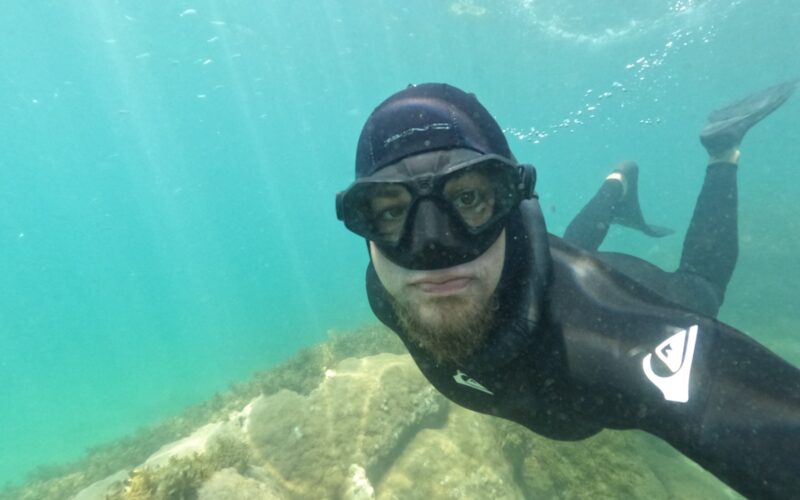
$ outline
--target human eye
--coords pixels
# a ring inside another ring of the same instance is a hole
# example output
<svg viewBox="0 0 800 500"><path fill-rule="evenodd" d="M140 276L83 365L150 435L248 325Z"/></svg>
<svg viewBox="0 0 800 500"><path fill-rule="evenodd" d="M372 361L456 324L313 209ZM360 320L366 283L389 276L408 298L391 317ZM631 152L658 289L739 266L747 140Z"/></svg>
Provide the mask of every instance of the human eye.
<svg viewBox="0 0 800 500"><path fill-rule="evenodd" d="M389 222L394 221L401 219L405 216L406 210L406 206L390 206L392 207L387 207L380 210L377 216L377 218L381 221Z"/></svg>
<svg viewBox="0 0 800 500"><path fill-rule="evenodd" d="M409 193L403 189L397 189L392 187L388 187L377 192L370 202L369 216L375 229L377 234L392 241L397 241L400 237L410 205L411 198Z"/></svg>
<svg viewBox="0 0 800 500"><path fill-rule="evenodd" d="M453 200L454 204L458 210L466 209L477 209L485 202L485 196L478 189L467 189L458 192Z"/></svg>
<svg viewBox="0 0 800 500"><path fill-rule="evenodd" d="M460 215L466 224L472 227L477 227L487 222L491 217L494 210L495 196L492 185L488 177L482 173L472 171L454 178L445 186L445 195L448 201Z"/></svg>

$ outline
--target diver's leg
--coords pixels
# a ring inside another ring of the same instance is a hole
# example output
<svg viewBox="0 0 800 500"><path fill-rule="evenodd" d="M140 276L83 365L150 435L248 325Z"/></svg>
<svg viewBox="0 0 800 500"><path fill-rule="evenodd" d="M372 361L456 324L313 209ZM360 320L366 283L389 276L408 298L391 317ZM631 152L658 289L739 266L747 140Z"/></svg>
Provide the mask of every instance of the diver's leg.
<svg viewBox="0 0 800 500"><path fill-rule="evenodd" d="M764 90L717 111L712 112L700 136L700 140L710 155L705 178L684 243L680 266L677 273L689 277L698 277L710 285L719 304L723 301L726 288L734 270L738 254L738 221L737 174L740 143L749 129L777 109L791 96L797 85L797 79Z"/></svg>
<svg viewBox="0 0 800 500"><path fill-rule="evenodd" d="M607 234L610 225L612 221L614 206L623 196L625 192L625 186L622 177L613 172L603 183L594 197L585 205L568 226L564 235L564 240L583 249L590 251L597 250Z"/></svg>
<svg viewBox="0 0 800 500"><path fill-rule="evenodd" d="M606 179L598 192L580 212L570 224L565 232L564 239L577 246L592 251L597 250L607 234L610 224L614 223L627 226L638 230L650 236L661 237L673 233L670 229L646 223L642 214L638 197L638 167L635 162L629 161L620 164Z"/></svg>
<svg viewBox="0 0 800 500"><path fill-rule="evenodd" d="M738 208L737 171L736 154L727 161L710 161L707 167L705 179L684 241L682 257L677 273L690 275L698 277L710 284L716 301L721 305L738 257Z"/></svg>

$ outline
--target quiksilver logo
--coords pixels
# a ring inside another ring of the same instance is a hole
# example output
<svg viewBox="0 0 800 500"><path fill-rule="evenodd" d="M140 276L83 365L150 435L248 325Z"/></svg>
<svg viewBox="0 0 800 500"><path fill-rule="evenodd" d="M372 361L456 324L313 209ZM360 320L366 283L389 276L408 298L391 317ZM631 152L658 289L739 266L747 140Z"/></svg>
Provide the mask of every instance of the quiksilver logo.
<svg viewBox="0 0 800 500"><path fill-rule="evenodd" d="M493 393L476 381L468 376L460 370L457 370L457 373L453 377L456 382L460 384L486 393L493 396Z"/></svg>
<svg viewBox="0 0 800 500"><path fill-rule="evenodd" d="M691 370L698 330L698 326L694 325L687 330L682 330L673 335L657 346L654 351L655 355L666 367L672 375L664 376L657 375L653 369L653 353L647 354L642 360L644 373L649 380L663 393L665 400L684 403L689 401L689 386Z"/></svg>

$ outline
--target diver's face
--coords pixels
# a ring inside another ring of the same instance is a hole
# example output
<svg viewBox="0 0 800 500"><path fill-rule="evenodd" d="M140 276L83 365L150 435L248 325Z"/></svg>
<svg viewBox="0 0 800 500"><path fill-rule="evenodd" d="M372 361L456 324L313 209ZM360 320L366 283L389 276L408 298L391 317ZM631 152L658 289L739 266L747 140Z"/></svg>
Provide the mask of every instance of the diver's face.
<svg viewBox="0 0 800 500"><path fill-rule="evenodd" d="M370 251L373 265L382 284L392 298L395 310L406 333L439 361L460 361L473 352L486 336L492 324L497 307L495 293L499 283L505 258L506 233L504 229L497 239L485 252L475 259L452 267L432 270L413 270L401 267L388 259L374 243L370 241Z"/></svg>

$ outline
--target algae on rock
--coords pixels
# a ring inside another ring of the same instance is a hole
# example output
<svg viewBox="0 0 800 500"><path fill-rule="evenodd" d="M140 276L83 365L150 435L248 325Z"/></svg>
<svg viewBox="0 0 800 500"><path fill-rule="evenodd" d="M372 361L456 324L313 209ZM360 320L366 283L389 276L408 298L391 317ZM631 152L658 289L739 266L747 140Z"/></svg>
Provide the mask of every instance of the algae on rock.
<svg viewBox="0 0 800 500"><path fill-rule="evenodd" d="M279 473L282 479L298 487L298 492L308 498L334 498L350 487L344 480L353 464L364 468L368 477L374 477L390 465L390 460L423 425L434 425L448 407L446 401L427 382L407 355L380 354L366 358L345 360L328 372L327 378L307 398L285 391L258 401L254 404L247 430L257 453Z"/></svg>
<svg viewBox="0 0 800 500"><path fill-rule="evenodd" d="M126 480L116 484L114 488L106 493L106 500L190 500L196 498L198 489L218 471L232 468L239 471L245 471L251 459L251 450L245 443L233 438L220 438L212 441L204 451L185 456L173 456L164 464L153 464L134 469Z"/></svg>
<svg viewBox="0 0 800 500"><path fill-rule="evenodd" d="M499 443L502 439L495 424L496 419L475 413L452 404L446 424L440 429L425 429L419 432L407 446L389 471L377 486L377 500L473 499L482 498L504 500L515 500L525 498L524 492L514 479L514 465L507 460Z"/></svg>

